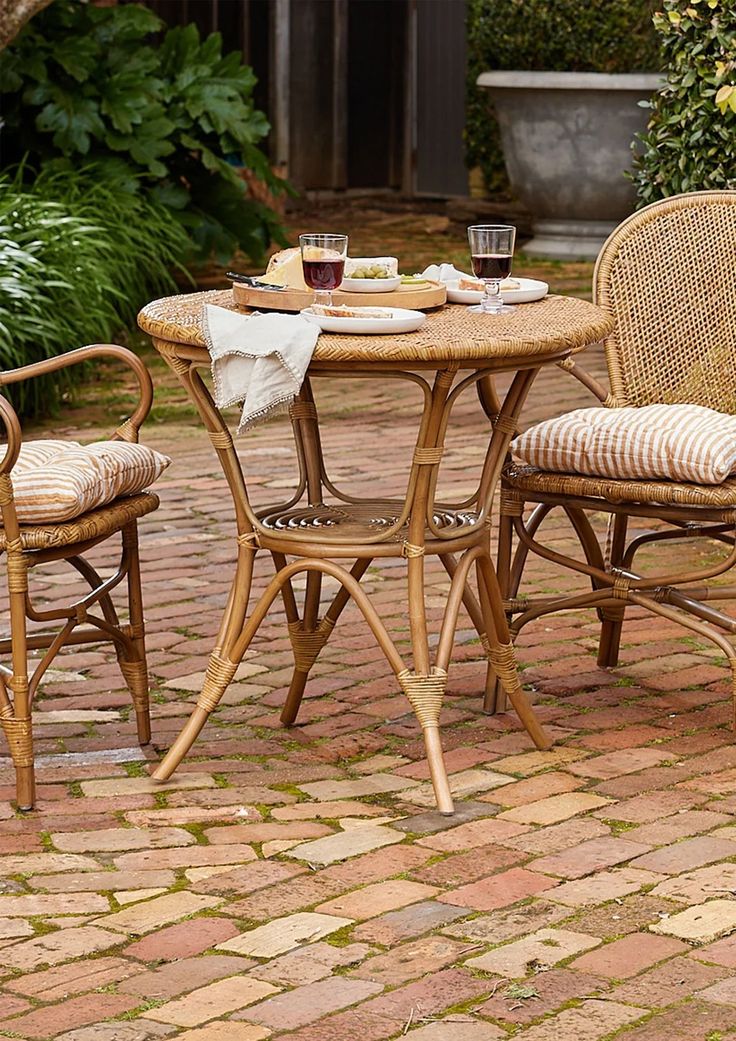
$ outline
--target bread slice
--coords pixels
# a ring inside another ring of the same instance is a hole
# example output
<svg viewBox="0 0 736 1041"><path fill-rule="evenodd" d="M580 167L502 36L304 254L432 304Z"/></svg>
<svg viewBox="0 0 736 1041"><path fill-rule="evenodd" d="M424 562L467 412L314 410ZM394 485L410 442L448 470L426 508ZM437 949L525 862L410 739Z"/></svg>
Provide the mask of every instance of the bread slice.
<svg viewBox="0 0 736 1041"><path fill-rule="evenodd" d="M323 305L313 304L310 309L312 313L320 316L329 317L383 319L388 319L392 317L392 313L390 311L378 308L362 307L364 308L350 308L343 305L339 305L330 307Z"/></svg>

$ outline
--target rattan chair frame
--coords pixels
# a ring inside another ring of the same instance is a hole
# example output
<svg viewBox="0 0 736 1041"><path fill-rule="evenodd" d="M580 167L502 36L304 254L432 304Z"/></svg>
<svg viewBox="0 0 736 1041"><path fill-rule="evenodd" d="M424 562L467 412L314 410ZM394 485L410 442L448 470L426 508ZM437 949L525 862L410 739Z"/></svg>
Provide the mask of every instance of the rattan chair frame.
<svg viewBox="0 0 736 1041"><path fill-rule="evenodd" d="M145 309L139 321L174 372L197 409L218 456L235 505L237 532L237 563L220 629L194 712L152 776L166 780L188 752L231 681L247 649L277 596L282 598L294 656L294 671L280 719L287 726L295 723L309 674L350 598L355 602L385 655L422 728L432 782L439 812L453 813L453 804L441 748L439 721L460 607L464 604L478 632L487 657L486 692L499 680L538 749L551 745L521 688L490 548L491 504L508 446L533 379L541 366L566 356L572 347L595 340L609 326L596 309L579 301L552 305L552 310L584 313L573 345L563 335L547 346L532 338L508 345L500 339L496 350L469 345L466 358L448 348L423 351L410 336L404 356L388 338L329 338L321 338L306 380L290 411L299 473L294 494L282 504L256 510L251 504L241 463L227 426L198 370L209 368L210 358L201 341L196 314L213 297L202 293L199 299L160 301ZM327 472L311 381L323 378L401 380L420 388L421 404L414 451L403 498L391 501L362 498L343 491ZM475 492L461 503L436 502L437 481L451 412L460 395L475 388L490 422L487 449ZM373 560L388 557L406 559L411 663L405 661L359 581ZM438 555L450 577L450 588L434 655L430 649L424 590L426 556ZM259 550L269 551L277 573L251 608L249 604L254 559ZM322 577L336 578L340 587L323 615L319 615ZM515 372L504 401L498 401L491 380L493 372ZM292 579L305 572L306 587L301 614ZM325 525L300 527L300 520L323 516ZM478 596L469 588L469 576L476 572ZM444 327L453 325L451 312L440 317ZM325 507L325 492L336 501Z"/></svg>
<svg viewBox="0 0 736 1041"><path fill-rule="evenodd" d="M716 645L728 661L732 673L733 719L736 728L736 620L711 602L736 598L736 584L711 584L710 580L730 571L736 563L736 495L732 486L689 486L660 481L613 481L548 473L508 463L502 481L498 574L513 635L528 623L557 611L595 607L601 623L597 662L603 668L617 665L626 607L634 605L679 624ZM736 192L728 191L687 193L651 204L625 220L605 242L594 269L594 300L615 322L604 342L610 389L605 388L570 357L557 364L576 378L609 408L680 402L701 404L726 413L736 413L736 294L733 263L736 252ZM634 570L635 555L643 546L682 538L715 540L728 547L722 558L712 567L645 576ZM529 552L589 578L592 591L564 597L519 596L519 590ZM544 520L555 507L565 510L582 549L583 560L552 550L537 535ZM680 283L682 293L705 291L714 297L708 306L686 314L673 308L672 285ZM663 522L658 529L628 538L628 523L634 517ZM607 512L610 520L604 546L597 539L588 515ZM666 279L663 302L655 299L660 279ZM696 258L691 254L694 240L702 245ZM525 505L537 504L525 519ZM647 265L641 262L652 251Z"/></svg>
<svg viewBox="0 0 736 1041"><path fill-rule="evenodd" d="M5 554L9 603L10 636L0 640L0 654L10 654L10 666L0 665L0 721L15 769L17 806L21 810L31 810L35 803L35 763L32 726L32 702L44 675L62 647L112 642L123 677L132 699L140 744L150 742L149 690L145 649L145 636L137 528L137 519L158 507L158 498L149 492L125 498L66 522L37 526L19 523L13 496L12 472L23 441L20 420L8 399L0 395L0 418L5 429L6 447L0 465L0 510L4 527L0 535L0 551ZM137 442L139 429L150 410L153 392L151 378L143 362L127 348L112 344L94 344L33 364L0 372L0 388L101 358L122 362L132 370L138 383L138 402L133 412L113 433L110 439ZM36 609L30 596L28 579L31 568L54 561L66 561L84 578L91 590L65 607L48 610ZM121 557L116 571L104 580L84 557L85 552L117 533L121 535ZM121 624L110 593L126 579L129 622ZM28 651L45 651L29 676ZM43 629L28 635L28 622L41 623Z"/></svg>

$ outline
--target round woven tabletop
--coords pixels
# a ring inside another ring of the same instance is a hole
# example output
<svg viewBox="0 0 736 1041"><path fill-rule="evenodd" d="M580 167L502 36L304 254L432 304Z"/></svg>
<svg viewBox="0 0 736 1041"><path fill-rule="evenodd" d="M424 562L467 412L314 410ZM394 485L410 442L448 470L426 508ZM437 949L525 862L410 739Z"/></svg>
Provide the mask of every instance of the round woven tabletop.
<svg viewBox="0 0 736 1041"><path fill-rule="evenodd" d="M576 298L551 295L540 301L517 306L514 310L495 316L472 314L466 306L450 304L428 315L425 324L416 332L393 335L345 335L321 333L312 360L324 363L352 361L368 363L377 361L406 363L487 361L530 356L541 356L579 349L604 337L611 331L612 321L601 309L590 303ZM137 317L140 328L155 338L173 343L206 348L202 318L203 305L210 304L238 312L230 290L218 290L158 299L146 305Z"/></svg>

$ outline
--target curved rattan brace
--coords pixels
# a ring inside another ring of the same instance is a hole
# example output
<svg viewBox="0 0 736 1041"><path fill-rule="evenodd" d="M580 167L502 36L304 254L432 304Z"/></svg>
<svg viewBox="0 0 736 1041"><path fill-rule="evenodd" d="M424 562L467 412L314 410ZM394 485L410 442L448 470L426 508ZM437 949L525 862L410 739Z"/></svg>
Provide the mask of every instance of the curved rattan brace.
<svg viewBox="0 0 736 1041"><path fill-rule="evenodd" d="M15 767L29 767L33 765L34 758L33 754L32 727L30 718L22 719L15 718L12 711L7 705L0 709L0 725L5 735L11 757Z"/></svg>
<svg viewBox="0 0 736 1041"><path fill-rule="evenodd" d="M210 657L207 668L202 691L197 700L197 707L208 713L212 712L218 705L227 688L232 681L238 669L238 664L223 658L213 652Z"/></svg>
<svg viewBox="0 0 736 1041"><path fill-rule="evenodd" d="M293 650L295 666L298 671L306 673L310 671L320 652L328 640L335 624L329 617L325 616L319 622L316 628L311 631L305 631L302 620L288 623L288 631Z"/></svg>

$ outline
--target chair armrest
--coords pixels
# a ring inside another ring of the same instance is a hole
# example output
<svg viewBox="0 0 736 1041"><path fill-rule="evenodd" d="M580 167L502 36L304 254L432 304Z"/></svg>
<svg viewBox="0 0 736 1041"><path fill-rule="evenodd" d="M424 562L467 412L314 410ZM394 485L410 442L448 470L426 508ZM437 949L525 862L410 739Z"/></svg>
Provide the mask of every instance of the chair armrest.
<svg viewBox="0 0 736 1041"><path fill-rule="evenodd" d="M5 452L0 463L0 475L7 475L17 460L22 440L22 432L19 419L13 407L7 399L0 395L0 419L5 429L7 443Z"/></svg>
<svg viewBox="0 0 736 1041"><path fill-rule="evenodd" d="M598 380L575 362L573 358L569 356L555 363L559 368L573 376L587 388L602 403L608 407L620 407L623 403L618 401Z"/></svg>
<svg viewBox="0 0 736 1041"><path fill-rule="evenodd" d="M113 344L94 344L81 347L61 355L16 368L0 372L0 386L8 385L51 373L70 366L100 357L111 357L120 360L133 370L138 382L139 401L132 415L121 424L113 434L112 439L138 441L138 430L150 411L153 398L153 384L148 370L139 357L127 348ZM15 412L6 400L6 407L11 410L17 430L17 446L11 460L11 444L9 436L8 450L0 468L0 473L7 473L15 462L20 445L20 426ZM9 431L7 410L2 409L2 417Z"/></svg>

